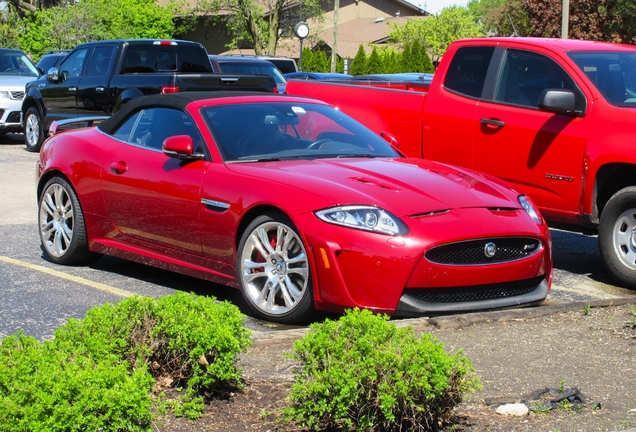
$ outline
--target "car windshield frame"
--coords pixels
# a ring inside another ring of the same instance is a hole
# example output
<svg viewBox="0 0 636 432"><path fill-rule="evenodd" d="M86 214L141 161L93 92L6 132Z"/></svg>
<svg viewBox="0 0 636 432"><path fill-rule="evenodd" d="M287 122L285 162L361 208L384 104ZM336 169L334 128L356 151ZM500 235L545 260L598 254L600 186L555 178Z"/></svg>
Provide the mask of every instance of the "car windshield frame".
<svg viewBox="0 0 636 432"><path fill-rule="evenodd" d="M326 105L294 101L270 101L266 102L248 102L205 106L201 108L201 114L222 156L225 163L265 162L287 160L307 160L341 158L400 158L401 156L388 142L372 131L336 108Z"/></svg>
<svg viewBox="0 0 636 432"><path fill-rule="evenodd" d="M617 107L636 108L636 51L574 51L567 54L575 64L587 77L592 84L601 94L607 102Z"/></svg>

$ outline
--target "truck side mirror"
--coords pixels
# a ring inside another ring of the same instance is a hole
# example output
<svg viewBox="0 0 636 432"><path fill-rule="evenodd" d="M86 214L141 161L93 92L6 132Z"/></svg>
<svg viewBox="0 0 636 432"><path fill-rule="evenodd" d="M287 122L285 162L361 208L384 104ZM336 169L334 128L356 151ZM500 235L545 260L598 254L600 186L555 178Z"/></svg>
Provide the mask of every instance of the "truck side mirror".
<svg viewBox="0 0 636 432"><path fill-rule="evenodd" d="M47 75L47 81L54 83L57 83L59 80L59 71L57 67L52 67L48 70Z"/></svg>
<svg viewBox="0 0 636 432"><path fill-rule="evenodd" d="M582 112L576 110L575 95L573 91L562 89L546 89L541 94L538 102L538 106L541 110L558 114L573 116L579 116Z"/></svg>

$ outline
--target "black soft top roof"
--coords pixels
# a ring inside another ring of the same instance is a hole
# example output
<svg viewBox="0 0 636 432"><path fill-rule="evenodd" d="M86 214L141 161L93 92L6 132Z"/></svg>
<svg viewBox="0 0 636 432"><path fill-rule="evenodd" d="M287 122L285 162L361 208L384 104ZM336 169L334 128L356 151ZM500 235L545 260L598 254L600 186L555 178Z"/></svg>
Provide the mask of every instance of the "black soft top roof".
<svg viewBox="0 0 636 432"><path fill-rule="evenodd" d="M114 133L123 121L127 119L131 113L143 108L152 107L161 107L182 110L193 101L226 97L255 96L272 96L276 97L277 94L273 93L238 91L196 91L194 92L187 92L151 95L132 99L128 102L118 111L109 118L100 123L97 127L102 131L108 134Z"/></svg>

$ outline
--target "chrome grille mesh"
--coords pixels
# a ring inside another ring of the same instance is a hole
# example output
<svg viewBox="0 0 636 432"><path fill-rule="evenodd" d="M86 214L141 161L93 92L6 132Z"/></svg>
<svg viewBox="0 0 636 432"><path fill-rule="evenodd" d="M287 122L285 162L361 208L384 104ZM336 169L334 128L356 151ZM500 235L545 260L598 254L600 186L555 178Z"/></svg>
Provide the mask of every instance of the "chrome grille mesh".
<svg viewBox="0 0 636 432"><path fill-rule="evenodd" d="M18 100L23 100L25 95L25 92L23 91L10 91L11 99Z"/></svg>
<svg viewBox="0 0 636 432"><path fill-rule="evenodd" d="M452 265L475 265L500 263L518 260L531 256L541 250L541 241L537 239L528 237L511 237L509 238L491 238L459 242L438 246L429 250L425 254L426 259L434 263ZM486 254L485 249L489 243L494 244L494 255L490 257Z"/></svg>

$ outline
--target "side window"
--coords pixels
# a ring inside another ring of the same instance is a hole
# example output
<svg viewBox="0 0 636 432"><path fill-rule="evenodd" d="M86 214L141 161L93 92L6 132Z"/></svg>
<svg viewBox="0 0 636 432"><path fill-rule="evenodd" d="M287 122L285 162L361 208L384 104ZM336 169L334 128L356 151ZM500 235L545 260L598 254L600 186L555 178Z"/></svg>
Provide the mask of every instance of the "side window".
<svg viewBox="0 0 636 432"><path fill-rule="evenodd" d="M104 47L99 47L95 49L88 66L86 76L101 76L105 75L108 71L109 66L113 53L115 47L106 46Z"/></svg>
<svg viewBox="0 0 636 432"><path fill-rule="evenodd" d="M577 99L577 105L584 104L584 96L573 80L556 62L549 58L539 54L515 50L508 50L505 55L502 68L497 83L495 93L495 101L530 107L537 107L540 95L545 89L566 89L574 92Z"/></svg>
<svg viewBox="0 0 636 432"><path fill-rule="evenodd" d="M113 135L113 137L122 141L128 142L132 142L131 135L132 132L135 128L139 121L141 113L137 112L121 125Z"/></svg>
<svg viewBox="0 0 636 432"><path fill-rule="evenodd" d="M79 77L82 73L82 68L88 52L88 49L80 49L70 54L61 65L59 75L63 81L71 77Z"/></svg>
<svg viewBox="0 0 636 432"><path fill-rule="evenodd" d="M487 71L495 48L493 47L464 47L457 50L452 60L446 75L443 88L468 96L480 99L483 89Z"/></svg>
<svg viewBox="0 0 636 432"><path fill-rule="evenodd" d="M131 118L120 128L122 136L126 134L126 129L131 122L131 130L128 134L129 138L124 140L134 144L158 150L162 150L163 143L166 138L177 135L187 135L191 137L194 145L194 151L199 154L204 152L202 137L189 115L181 111L167 108L150 108L140 111L135 119ZM119 135L119 129L115 136Z"/></svg>
<svg viewBox="0 0 636 432"><path fill-rule="evenodd" d="M133 46L127 48L123 61L120 73L124 74L127 73L152 72L154 71L154 57L150 60L150 54L148 50L143 47L131 47Z"/></svg>

